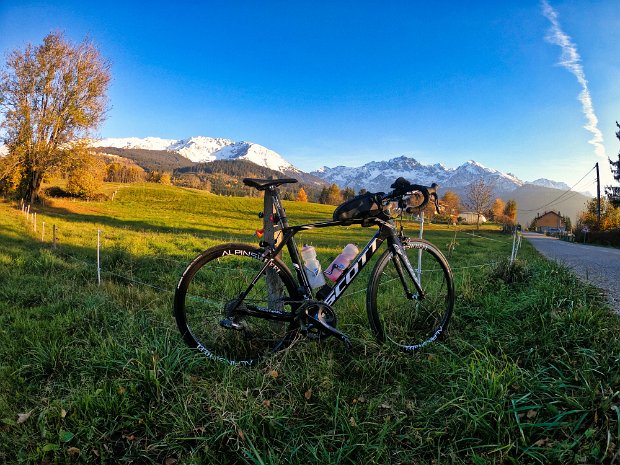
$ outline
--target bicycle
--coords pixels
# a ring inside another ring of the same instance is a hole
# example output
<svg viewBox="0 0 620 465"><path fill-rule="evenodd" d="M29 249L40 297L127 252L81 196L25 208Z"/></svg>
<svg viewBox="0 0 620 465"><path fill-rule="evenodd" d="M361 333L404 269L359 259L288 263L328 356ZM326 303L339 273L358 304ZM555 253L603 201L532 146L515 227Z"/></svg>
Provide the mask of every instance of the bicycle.
<svg viewBox="0 0 620 465"><path fill-rule="evenodd" d="M350 337L337 328L337 316L333 307L386 240L387 249L376 262L367 287L366 309L371 329L379 344L389 343L406 352L417 350L439 338L446 330L454 306L455 294L452 272L447 261L439 249L424 239L406 237L403 232L403 213L424 208L432 198L439 213L436 183L429 187L410 183L403 178L397 178L390 193L366 193L337 206L332 220L289 227L278 186L298 182L294 179L269 180L246 178L244 184L264 192L271 197L275 213L264 221L271 221L280 231L282 242L261 241L258 247L241 243L227 243L210 248L196 257L183 272L175 291L173 312L184 342L212 359L235 365L252 365L265 355L287 348L300 335L317 341L332 335L351 347ZM356 225L365 227L376 226L378 230L332 287L314 290L310 287L294 237L298 232L318 228ZM296 279L279 255L286 246L296 274ZM408 204L415 195L424 197L414 208ZM396 215L392 216L390 205L394 206ZM400 217L400 228L394 221Z"/></svg>

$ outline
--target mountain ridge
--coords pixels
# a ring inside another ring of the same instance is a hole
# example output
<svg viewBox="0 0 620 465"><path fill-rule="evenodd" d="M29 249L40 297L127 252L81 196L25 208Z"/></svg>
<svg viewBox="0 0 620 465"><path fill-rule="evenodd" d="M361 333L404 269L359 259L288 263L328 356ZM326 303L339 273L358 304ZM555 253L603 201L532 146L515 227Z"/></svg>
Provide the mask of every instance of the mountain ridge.
<svg viewBox="0 0 620 465"><path fill-rule="evenodd" d="M134 137L100 139L91 143L94 148L103 148L108 147L124 149L135 149L165 151L177 153L195 163L201 163L219 160L243 159L282 173L300 171L276 152L256 143L243 141L236 142L229 139L194 136L186 139L166 139L155 137L138 138Z"/></svg>
<svg viewBox="0 0 620 465"><path fill-rule="evenodd" d="M437 182L441 185L453 187L463 187L480 177L493 184L500 191L510 191L527 184L559 189L570 189L565 183L542 178L532 181L524 181L512 174L489 168L474 160L470 160L456 168L450 168L441 163L425 165L411 157L403 155L384 161L373 161L359 167L336 166L332 168L325 166L309 173L328 182L337 184L342 188L351 187L357 190L364 188L370 190L387 190L392 181L400 176L408 178L414 182L423 184ZM161 152L173 152L195 163L200 163L218 160L228 160L243 159L288 175L294 175L302 172L278 153L259 144L243 141L237 142L230 139L201 136L193 136L185 139L167 139L156 137L144 137L109 138L93 141L93 146L98 148L111 147L121 149L155 150Z"/></svg>
<svg viewBox="0 0 620 465"><path fill-rule="evenodd" d="M410 157L402 156L385 161L371 162L356 168L340 166L330 168L325 166L311 173L328 181L333 182L343 188L350 187L357 190L363 187L371 191L387 191L395 178L402 176L418 184L430 184L435 182L442 186L458 189L465 188L478 179L482 179L486 182L493 185L497 191L502 192L511 191L528 183L509 173L505 173L496 169L488 168L474 160L470 160L456 168L450 168L440 163L432 165L425 165Z"/></svg>

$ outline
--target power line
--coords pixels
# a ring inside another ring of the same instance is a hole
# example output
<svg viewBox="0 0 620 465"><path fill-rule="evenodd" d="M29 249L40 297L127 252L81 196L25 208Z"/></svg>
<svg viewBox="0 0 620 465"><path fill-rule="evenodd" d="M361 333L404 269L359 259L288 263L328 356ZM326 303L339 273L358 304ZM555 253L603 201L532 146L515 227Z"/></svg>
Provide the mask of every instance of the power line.
<svg viewBox="0 0 620 465"><path fill-rule="evenodd" d="M572 191L574 190L572 189L584 180L597 166L593 166L584 176L566 191L565 191L559 196L546 204L543 205L534 209L530 209L524 210L519 208L518 211L523 212L531 212L538 211L546 207L556 203L557 201ZM576 192L572 196L561 201L563 202L571 198L580 193Z"/></svg>

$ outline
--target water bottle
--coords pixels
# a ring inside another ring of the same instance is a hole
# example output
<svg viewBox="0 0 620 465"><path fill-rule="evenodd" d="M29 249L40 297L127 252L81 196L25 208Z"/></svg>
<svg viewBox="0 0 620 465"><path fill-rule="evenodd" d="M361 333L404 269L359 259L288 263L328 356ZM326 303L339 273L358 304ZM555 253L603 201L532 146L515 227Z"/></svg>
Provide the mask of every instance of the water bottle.
<svg viewBox="0 0 620 465"><path fill-rule="evenodd" d="M352 260L356 257L359 252L358 248L353 244L348 244L343 250L341 254L331 263L324 273L327 278L334 282L337 281L344 271L350 264Z"/></svg>
<svg viewBox="0 0 620 465"><path fill-rule="evenodd" d="M317 288L322 286L326 283L322 272L320 263L317 259L316 251L314 247L306 244L302 249L301 254L304 264L304 270L310 285L313 288Z"/></svg>

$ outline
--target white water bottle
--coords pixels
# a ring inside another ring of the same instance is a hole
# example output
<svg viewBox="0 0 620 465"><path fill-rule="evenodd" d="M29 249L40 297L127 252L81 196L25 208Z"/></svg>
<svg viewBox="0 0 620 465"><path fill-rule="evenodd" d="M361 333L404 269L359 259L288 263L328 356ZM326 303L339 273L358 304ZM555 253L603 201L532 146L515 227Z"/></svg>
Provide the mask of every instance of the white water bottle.
<svg viewBox="0 0 620 465"><path fill-rule="evenodd" d="M322 272L320 263L317 258L315 248L312 246L306 244L302 249L301 254L304 264L304 271L312 288L317 288L322 286L326 283Z"/></svg>
<svg viewBox="0 0 620 465"><path fill-rule="evenodd" d="M358 248L353 244L348 244L343 250L341 254L331 263L324 273L327 278L334 282L337 281L344 271L350 264L352 260L356 257L359 252Z"/></svg>

